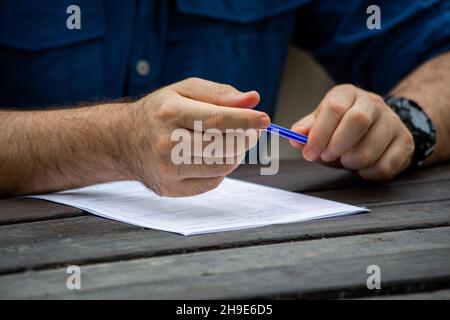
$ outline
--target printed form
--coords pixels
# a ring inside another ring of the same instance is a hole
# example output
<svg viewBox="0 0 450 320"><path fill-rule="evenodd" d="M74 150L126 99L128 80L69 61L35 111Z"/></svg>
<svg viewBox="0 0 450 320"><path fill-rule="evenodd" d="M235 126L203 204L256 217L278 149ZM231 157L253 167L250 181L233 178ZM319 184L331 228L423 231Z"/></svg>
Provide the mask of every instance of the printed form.
<svg viewBox="0 0 450 320"><path fill-rule="evenodd" d="M156 229L177 233L187 236L217 232L312 220L365 212L370 211L362 208L327 200L237 180L226 178L222 184L216 189L200 195L183 198L174 198L160 197L140 183L135 181L113 182L50 194L34 196L30 197L50 201L78 208L90 213L107 218L147 228Z"/></svg>

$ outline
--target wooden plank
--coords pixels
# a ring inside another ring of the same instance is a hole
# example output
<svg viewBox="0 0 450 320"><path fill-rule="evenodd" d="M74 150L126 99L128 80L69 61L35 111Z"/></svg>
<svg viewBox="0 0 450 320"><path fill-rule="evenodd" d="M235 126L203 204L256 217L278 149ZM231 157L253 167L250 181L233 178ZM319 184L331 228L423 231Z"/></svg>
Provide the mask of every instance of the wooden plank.
<svg viewBox="0 0 450 320"><path fill-rule="evenodd" d="M402 205L376 208L372 213L359 215L291 224L273 226L190 237L185 237L170 233L153 230L148 230L92 216L15 225L0 227L0 257L0 273L20 272L26 269L42 269L61 265L94 263L178 253L253 245L258 244L308 240L320 238L411 229L427 228L450 225L450 199L449 201Z"/></svg>
<svg viewBox="0 0 450 320"><path fill-rule="evenodd" d="M0 200L0 225L30 222L44 220L63 218L85 215L82 211L78 209L58 204L31 199L21 198L12 199Z"/></svg>
<svg viewBox="0 0 450 320"><path fill-rule="evenodd" d="M311 163L301 160L282 160L280 163L280 170L275 176L260 176L260 165L242 165L230 176L247 181L279 188L286 190L294 191L325 190L359 186L367 184L356 175L345 170L341 170L322 166L316 163Z"/></svg>
<svg viewBox="0 0 450 320"><path fill-rule="evenodd" d="M433 282L445 284L450 280L450 227L421 230L404 231L269 245L151 258L83 266L81 270L81 291L67 291L66 284L67 275L64 268L0 276L0 298L5 299L32 298L69 298L184 299L199 299L242 298L284 296L304 296L335 292L339 298L339 292L351 290L368 294L372 293L366 287L368 265L378 265L381 269L381 290L389 291L389 287Z"/></svg>
<svg viewBox="0 0 450 320"><path fill-rule="evenodd" d="M282 160L280 163L280 170L278 174L274 176L261 176L259 166L253 165L242 165L231 175L240 179L293 191L304 192L337 189L374 186L374 184L363 180L355 174L343 169L330 168L316 163L309 163L302 160ZM384 185L396 186L413 183L419 183L444 180L450 180L450 164L443 164L441 165L406 173L401 175L389 183Z"/></svg>
<svg viewBox="0 0 450 320"><path fill-rule="evenodd" d="M324 167L315 163L309 163L299 160L280 161L280 173L274 176L259 176L259 166L245 165L240 167L232 176L236 178L240 178L245 180L289 190L304 192L308 191L331 190L336 189L353 188L351 192L364 187L380 188L364 181L355 175L344 170L340 170ZM55 204L29 199L10 199L6 200L0 200L0 225L70 217L82 215L81 210ZM443 165L418 171L404 176L385 186L393 187L412 183L420 183L433 181L450 180L450 165Z"/></svg>
<svg viewBox="0 0 450 320"><path fill-rule="evenodd" d="M365 206L371 208L396 204L429 201L440 201L450 199L450 180L443 180L441 181L427 182L415 184L409 184L400 186L384 185L375 185L364 188L358 188L339 190L308 192L311 195L337 201L360 206Z"/></svg>

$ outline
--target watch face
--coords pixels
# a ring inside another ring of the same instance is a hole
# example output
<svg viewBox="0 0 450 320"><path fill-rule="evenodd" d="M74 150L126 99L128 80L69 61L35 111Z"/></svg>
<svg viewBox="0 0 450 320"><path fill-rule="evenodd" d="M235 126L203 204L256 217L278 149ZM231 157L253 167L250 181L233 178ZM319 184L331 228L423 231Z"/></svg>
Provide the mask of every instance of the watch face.
<svg viewBox="0 0 450 320"><path fill-rule="evenodd" d="M416 108L411 108L410 111L410 117L411 122L415 128L422 130L423 132L430 133L431 129L430 124L426 115L418 109Z"/></svg>

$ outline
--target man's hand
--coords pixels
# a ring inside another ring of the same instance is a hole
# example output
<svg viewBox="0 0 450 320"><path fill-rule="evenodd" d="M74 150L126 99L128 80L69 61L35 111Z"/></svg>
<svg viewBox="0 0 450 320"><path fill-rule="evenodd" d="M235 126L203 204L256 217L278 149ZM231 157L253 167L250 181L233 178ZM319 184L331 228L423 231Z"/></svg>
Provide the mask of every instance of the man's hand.
<svg viewBox="0 0 450 320"><path fill-rule="evenodd" d="M133 178L142 181L159 194L166 196L187 196L206 192L218 186L226 176L239 166L236 157L240 155L245 156L245 152L254 145L246 144L245 150L234 150L232 154L217 155L223 161L217 161L212 164L205 164L204 159L199 160L204 164L193 164L195 157L203 158L201 150L193 150L191 164L174 164L171 158L172 149L178 142L171 141L171 136L174 131L181 128L189 130L192 143L194 139L194 121L201 121L203 131L213 128L223 132L227 129L264 129L270 124L270 119L265 113L252 110L259 102L259 94L255 92L242 93L230 86L192 78L167 87L153 93L137 102L132 107L133 115L130 126L125 133L129 139L130 149L125 151L125 160ZM226 164L226 157L234 157L234 164Z"/></svg>
<svg viewBox="0 0 450 320"><path fill-rule="evenodd" d="M213 189L232 171L238 166L237 161L231 165L202 161L203 164L175 165L171 158L172 147L177 143L170 140L174 130L184 128L192 135L195 121L202 121L203 130L214 128L221 130L230 129L266 128L271 123L266 113L250 110L259 103L259 93L253 92L243 93L229 86L196 79L189 79L156 91L135 102L120 102L83 107L41 111L16 111L0 110L0 144L2 148L0 155L0 197L5 197L57 191L116 180L139 180L159 194L166 196L187 196L201 193ZM246 152L240 148L223 154L224 158L237 157ZM252 147L250 140L244 148ZM196 154L192 155L203 158L203 154Z"/></svg>
<svg viewBox="0 0 450 320"><path fill-rule="evenodd" d="M321 161L327 163L339 162L346 169L357 171L363 178L374 181L382 181L389 180L407 168L410 164L414 150L414 143L412 135L396 114L386 105L381 97L373 93L362 90L352 85L339 85L332 89L325 97L314 112L293 125L292 130L309 136L308 144L303 148L303 156L308 161ZM290 141L294 147L301 148L300 144Z"/></svg>

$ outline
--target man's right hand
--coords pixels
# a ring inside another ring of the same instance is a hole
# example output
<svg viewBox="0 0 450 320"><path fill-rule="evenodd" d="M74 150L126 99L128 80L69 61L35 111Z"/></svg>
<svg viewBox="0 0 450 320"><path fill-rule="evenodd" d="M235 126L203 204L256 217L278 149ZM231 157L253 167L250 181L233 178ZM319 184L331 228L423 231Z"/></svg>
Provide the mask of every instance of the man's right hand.
<svg viewBox="0 0 450 320"><path fill-rule="evenodd" d="M170 140L175 129L185 129L192 136L195 121L202 121L203 130L214 128L221 130L230 129L266 128L271 120L266 114L251 109L259 103L259 95L255 92L242 93L229 86L198 79L189 79L161 89L131 103L119 102L80 107L40 111L0 110L0 187L0 198L58 191L118 180L138 180L162 196L187 196L203 193L216 187L238 164L205 164L186 164L176 165L171 158L172 148L177 143ZM236 150L235 155L246 150ZM204 156L194 152L194 156ZM250 148L250 143L244 147Z"/></svg>
<svg viewBox="0 0 450 320"><path fill-rule="evenodd" d="M218 129L223 132L227 129L265 129L270 123L270 118L264 113L250 109L259 103L259 94L255 91L243 93L228 85L215 83L195 78L191 78L161 89L141 99L130 106L130 121L124 133L130 142L123 152L124 159L132 178L141 181L157 193L164 196L187 196L199 194L213 189L219 185L226 176L236 169L239 163L226 164L226 158L213 164L207 164L200 158L201 164L181 164L177 165L172 162L171 155L172 149L178 143L171 140L172 133L178 129L187 129L193 138L194 121L201 121L203 131L213 128ZM254 146L247 143L246 150L234 150L234 154L223 154L224 157L234 157ZM202 158L203 154L193 150L193 156Z"/></svg>

